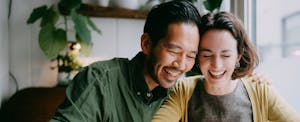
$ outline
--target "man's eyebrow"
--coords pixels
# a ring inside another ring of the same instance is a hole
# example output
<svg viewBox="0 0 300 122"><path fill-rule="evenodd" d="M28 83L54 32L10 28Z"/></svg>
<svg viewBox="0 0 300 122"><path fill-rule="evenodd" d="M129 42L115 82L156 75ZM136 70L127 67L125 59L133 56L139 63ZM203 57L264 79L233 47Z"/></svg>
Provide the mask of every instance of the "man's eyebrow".
<svg viewBox="0 0 300 122"><path fill-rule="evenodd" d="M164 45L169 48L173 48L174 50L174 48L178 49L182 49L183 48L178 45L171 43L165 43ZM198 54L198 50L194 51L193 50L191 51L190 52L196 55Z"/></svg>
<svg viewBox="0 0 300 122"><path fill-rule="evenodd" d="M200 47L199 52L213 52L210 50L205 48L201 48Z"/></svg>
<svg viewBox="0 0 300 122"><path fill-rule="evenodd" d="M180 46L172 43L164 43L164 47L165 46L169 48L177 48L182 49Z"/></svg>

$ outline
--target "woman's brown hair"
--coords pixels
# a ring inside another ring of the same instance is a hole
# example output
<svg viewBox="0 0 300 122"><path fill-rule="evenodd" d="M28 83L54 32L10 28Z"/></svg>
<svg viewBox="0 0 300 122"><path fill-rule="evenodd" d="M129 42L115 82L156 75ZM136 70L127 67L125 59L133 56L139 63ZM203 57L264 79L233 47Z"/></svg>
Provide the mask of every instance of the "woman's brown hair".
<svg viewBox="0 0 300 122"><path fill-rule="evenodd" d="M258 65L259 61L257 53L255 48L251 42L245 30L241 21L235 16L227 12L219 12L217 13L209 13L203 16L201 20L200 32L200 36L203 37L202 35L203 35L210 30L216 29L219 30L226 30L230 32L237 41L237 48L238 52L241 56L241 58L239 62L241 67L237 67L234 71L232 75L232 79L235 79L243 77L252 73L255 67ZM198 66L198 61L196 61L195 67L193 68L194 72L196 70L201 74L202 74L199 67ZM201 43L201 38L200 41Z"/></svg>

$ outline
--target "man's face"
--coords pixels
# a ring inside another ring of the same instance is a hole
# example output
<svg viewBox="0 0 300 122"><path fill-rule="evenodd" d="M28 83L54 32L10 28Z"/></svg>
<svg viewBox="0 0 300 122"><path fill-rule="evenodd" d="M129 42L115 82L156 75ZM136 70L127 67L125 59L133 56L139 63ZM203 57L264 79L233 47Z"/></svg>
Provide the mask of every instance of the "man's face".
<svg viewBox="0 0 300 122"><path fill-rule="evenodd" d="M183 74L188 71L193 67L198 50L198 46L200 37L199 36L199 32L197 26L193 24L183 23L176 23L168 25L168 31L166 37L165 37L158 41L157 45L151 49L150 54L148 58L146 76L146 81L151 84L158 84L165 88L169 88L174 85L177 79Z"/></svg>

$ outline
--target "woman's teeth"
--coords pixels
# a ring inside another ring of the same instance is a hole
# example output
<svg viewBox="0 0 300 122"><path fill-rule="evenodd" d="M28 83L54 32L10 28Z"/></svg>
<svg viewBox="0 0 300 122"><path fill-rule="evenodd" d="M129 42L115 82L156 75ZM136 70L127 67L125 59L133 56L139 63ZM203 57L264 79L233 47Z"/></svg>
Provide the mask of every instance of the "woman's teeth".
<svg viewBox="0 0 300 122"><path fill-rule="evenodd" d="M215 72L210 71L211 74L215 76L218 76L224 74L225 71Z"/></svg>

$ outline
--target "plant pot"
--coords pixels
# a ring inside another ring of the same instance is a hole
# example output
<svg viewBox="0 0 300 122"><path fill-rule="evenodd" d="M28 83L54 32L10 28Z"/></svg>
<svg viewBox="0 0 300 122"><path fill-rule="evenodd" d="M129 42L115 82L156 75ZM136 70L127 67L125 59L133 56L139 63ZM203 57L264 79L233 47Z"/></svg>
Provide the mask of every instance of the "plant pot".
<svg viewBox="0 0 300 122"><path fill-rule="evenodd" d="M161 3L159 0L149 0L145 3L144 8L144 9L150 11L152 7Z"/></svg>
<svg viewBox="0 0 300 122"><path fill-rule="evenodd" d="M67 72L59 72L58 75L57 79L58 81L58 85L63 85L61 86L68 85L69 82L73 79L75 75L73 73Z"/></svg>
<svg viewBox="0 0 300 122"><path fill-rule="evenodd" d="M111 0L98 0L98 5L104 7L108 7L109 5L109 1Z"/></svg>

